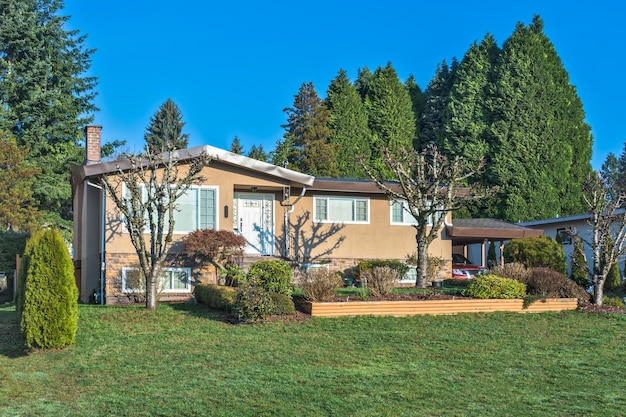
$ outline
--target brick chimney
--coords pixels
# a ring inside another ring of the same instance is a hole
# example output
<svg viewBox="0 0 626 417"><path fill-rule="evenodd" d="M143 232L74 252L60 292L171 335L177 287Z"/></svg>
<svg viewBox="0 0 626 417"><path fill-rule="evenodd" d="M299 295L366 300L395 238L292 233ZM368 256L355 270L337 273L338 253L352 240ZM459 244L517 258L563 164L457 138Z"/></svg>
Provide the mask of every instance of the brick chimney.
<svg viewBox="0 0 626 417"><path fill-rule="evenodd" d="M86 153L86 157L85 164L91 164L100 162L101 156L101 132L102 126L96 125L89 125L85 127Z"/></svg>

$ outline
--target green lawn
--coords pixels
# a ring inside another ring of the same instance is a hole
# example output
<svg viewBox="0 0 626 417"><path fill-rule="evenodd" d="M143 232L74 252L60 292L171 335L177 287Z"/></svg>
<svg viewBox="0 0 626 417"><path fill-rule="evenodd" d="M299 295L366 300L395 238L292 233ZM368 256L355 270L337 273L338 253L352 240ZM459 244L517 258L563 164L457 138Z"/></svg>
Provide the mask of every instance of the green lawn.
<svg viewBox="0 0 626 417"><path fill-rule="evenodd" d="M626 375L623 371L626 360L626 315L591 314L579 312L529 314L506 313L400 318L371 318L312 319L301 322L284 321L253 325L228 325L199 305L161 305L156 312L137 307L81 306L77 345L63 350L26 352L20 344L14 307L0 308L0 416L159 416L576 416L626 416Z"/></svg>

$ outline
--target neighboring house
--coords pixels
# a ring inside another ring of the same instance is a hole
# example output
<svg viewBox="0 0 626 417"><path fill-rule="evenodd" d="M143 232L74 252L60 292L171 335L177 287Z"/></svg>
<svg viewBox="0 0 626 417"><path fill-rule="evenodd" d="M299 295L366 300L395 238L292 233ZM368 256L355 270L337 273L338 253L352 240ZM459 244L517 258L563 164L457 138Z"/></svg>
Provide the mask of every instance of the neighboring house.
<svg viewBox="0 0 626 417"><path fill-rule="evenodd" d="M192 188L181 200L176 218L174 243L171 251L173 255L181 252L178 241L188 233L199 228L211 228L233 231L244 236L248 243L245 249L245 257L276 256L301 264L326 264L332 270L347 271L363 259L405 259L416 250L415 229L411 225L411 216L401 210L399 204L391 204L385 194L371 182L357 181L324 180L209 146L202 146L178 151L181 162L205 152L214 158L203 173L207 183ZM86 130L86 163L72 168L72 179L74 222L74 260L81 301L88 302L97 294L98 301L108 304L132 301L140 288L136 266L137 256L123 224L123 218L100 184L101 176L115 176L116 167L124 165L124 161L100 162L100 126L87 126ZM164 267L161 300L175 300L189 298L195 284L203 282L215 282L215 274L194 264L190 259L172 257L172 263ZM430 246L429 253L450 262L452 244L443 227L440 236ZM449 267L442 272L449 275Z"/></svg>
<svg viewBox="0 0 626 417"><path fill-rule="evenodd" d="M519 224L523 226L535 229L540 228L544 230L544 235L556 239L557 235L560 235L566 259L569 277L571 271L571 259L573 252L574 243L571 235L577 235L589 242L591 241L593 229L589 222L591 214L583 214L525 222ZM586 244L584 244L586 259L590 267L593 261L591 248ZM624 257L621 257L618 263L619 270L622 277L624 276Z"/></svg>

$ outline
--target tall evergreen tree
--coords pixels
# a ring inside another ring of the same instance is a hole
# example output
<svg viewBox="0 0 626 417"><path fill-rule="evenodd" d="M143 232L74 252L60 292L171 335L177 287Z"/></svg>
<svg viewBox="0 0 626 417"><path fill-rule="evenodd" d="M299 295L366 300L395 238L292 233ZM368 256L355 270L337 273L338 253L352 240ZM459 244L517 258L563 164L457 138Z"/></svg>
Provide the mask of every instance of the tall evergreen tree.
<svg viewBox="0 0 626 417"><path fill-rule="evenodd" d="M416 149L419 145L419 121L421 120L426 104L426 95L419 86L416 82L414 76L411 74L405 83L405 86L411 99L413 112L415 117L416 123L416 136L414 139L413 144Z"/></svg>
<svg viewBox="0 0 626 417"><path fill-rule="evenodd" d="M494 67L499 53L499 49L493 37L488 34L480 44L472 44L455 71L447 102L443 114L442 150L449 155L460 155L471 161L476 161L483 157L487 157L490 149L488 138L488 129L491 122L491 116L487 105L491 87L494 79L493 74Z"/></svg>
<svg viewBox="0 0 626 417"><path fill-rule="evenodd" d="M487 167L486 180L501 188L498 198L490 201L488 215L510 221L529 220L579 213L583 211L582 186L590 170L591 142L590 128L584 121L582 105L552 44L543 32L543 21L536 15L532 24L527 27L520 23L503 46L496 70L496 79L493 98L490 104L493 117L490 132L492 140L493 158Z"/></svg>
<svg viewBox="0 0 626 417"><path fill-rule="evenodd" d="M0 202L0 230L21 231L29 230L39 223L40 214L37 209L33 196L34 176L39 172L26 162L27 150L18 147L15 140L11 137L3 136L0 132Z"/></svg>
<svg viewBox="0 0 626 417"><path fill-rule="evenodd" d="M316 93L313 82L303 83L298 92L294 97L293 107L283 109L288 116L287 124L281 126L286 129L284 136L285 142L290 141L292 146L287 157L289 168L315 176L330 177L337 177L336 146L329 141L331 131L329 127L330 114L326 106Z"/></svg>
<svg viewBox="0 0 626 417"><path fill-rule="evenodd" d="M231 144L230 151L231 152L238 154L240 154L240 155L244 153L243 148L238 137L236 136L235 136Z"/></svg>
<svg viewBox="0 0 626 417"><path fill-rule="evenodd" d="M267 162L268 162L269 156L265 151L262 145L257 146L253 145L247 155L249 157L260 161Z"/></svg>
<svg viewBox="0 0 626 417"><path fill-rule="evenodd" d="M357 91L360 96L362 101L365 101L368 93L369 87L373 77L372 73L366 65L363 69L359 68L357 73L357 77L355 83L355 87Z"/></svg>
<svg viewBox="0 0 626 417"><path fill-rule="evenodd" d="M371 157L373 165L390 175L389 169L384 169L385 164L381 149L387 148L393 151L397 149L413 149L413 141L416 136L416 126L411 99L407 90L400 81L394 68L389 62L386 67L379 67L375 72L369 86L365 102L369 126L373 136Z"/></svg>
<svg viewBox="0 0 626 417"><path fill-rule="evenodd" d="M188 145L188 134L182 133L185 123L182 119L182 115L178 107L169 97L160 107L159 109L151 118L144 137L146 142L146 149L154 153L165 152L177 149L185 149Z"/></svg>
<svg viewBox="0 0 626 417"><path fill-rule="evenodd" d="M27 161L40 171L33 184L33 192L39 208L46 212L47 223L62 224L71 220L71 206L70 163L81 163L84 155L80 145L83 138L82 128L93 120L96 78L85 76L91 65L92 50L84 48L85 37L76 30L66 30L64 26L70 17L60 15L63 5L63 0L0 0L0 130L14 135L18 146L29 150Z"/></svg>
<svg viewBox="0 0 626 417"><path fill-rule="evenodd" d="M421 118L418 122L420 139L417 148L423 148L429 145L441 146L443 141L444 133L444 115L449 102L451 89L453 84L456 68L458 64L454 58L452 64L449 68L445 60L438 66L434 77L430 82L426 90L426 101L424 110Z"/></svg>
<svg viewBox="0 0 626 417"><path fill-rule="evenodd" d="M326 104L330 112L330 118L329 125L331 129L330 142L336 145L336 157L338 168L338 176L344 178L366 178L367 176L357 159L359 155L368 165L371 151L370 146L370 134L368 126L368 120L363 103L355 87L349 80L345 71L341 69L336 78L332 80L327 92Z"/></svg>

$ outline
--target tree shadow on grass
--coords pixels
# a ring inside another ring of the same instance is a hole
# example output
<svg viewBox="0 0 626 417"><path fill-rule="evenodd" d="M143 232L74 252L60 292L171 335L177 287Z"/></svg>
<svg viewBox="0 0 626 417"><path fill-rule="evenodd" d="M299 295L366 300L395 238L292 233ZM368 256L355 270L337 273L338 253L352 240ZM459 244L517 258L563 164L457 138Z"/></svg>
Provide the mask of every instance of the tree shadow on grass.
<svg viewBox="0 0 626 417"><path fill-rule="evenodd" d="M168 304L168 306L177 311L182 311L186 313L191 316L203 318L214 321L221 322L225 322L229 313L222 310L218 310L210 308L205 304L199 303L186 302L182 303L176 303Z"/></svg>
<svg viewBox="0 0 626 417"><path fill-rule="evenodd" d="M27 349L24 344L22 339L16 312L14 308L10 310L5 308L0 310L0 355L10 358L16 358L28 355Z"/></svg>

